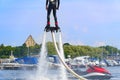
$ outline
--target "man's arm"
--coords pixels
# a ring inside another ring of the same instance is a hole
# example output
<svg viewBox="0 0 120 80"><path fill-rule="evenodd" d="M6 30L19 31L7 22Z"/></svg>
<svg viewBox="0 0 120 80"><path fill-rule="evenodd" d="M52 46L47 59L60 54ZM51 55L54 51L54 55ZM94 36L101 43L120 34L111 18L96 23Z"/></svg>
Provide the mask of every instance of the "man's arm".
<svg viewBox="0 0 120 80"><path fill-rule="evenodd" d="M48 0L46 0L46 10L48 7Z"/></svg>
<svg viewBox="0 0 120 80"><path fill-rule="evenodd" d="M56 1L58 2L57 7L57 9L59 9L60 1L61 0Z"/></svg>

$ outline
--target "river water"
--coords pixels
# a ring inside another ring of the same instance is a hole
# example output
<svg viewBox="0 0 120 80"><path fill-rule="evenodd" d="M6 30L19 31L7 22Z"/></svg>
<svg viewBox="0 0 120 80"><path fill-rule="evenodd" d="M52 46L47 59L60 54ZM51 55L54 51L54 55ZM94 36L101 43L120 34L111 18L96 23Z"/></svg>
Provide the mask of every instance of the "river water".
<svg viewBox="0 0 120 80"><path fill-rule="evenodd" d="M118 67L106 67L107 70L110 71L113 77L112 76L111 80L120 80L120 66L116 66Z"/></svg>
<svg viewBox="0 0 120 80"><path fill-rule="evenodd" d="M38 76L38 78L34 78L37 76L35 76L36 72L36 70L0 70L0 80L40 80ZM110 73L112 74L113 77L109 80L120 80L120 66L116 67L106 67L107 70L111 72ZM48 76L52 76L57 77L54 75L59 75L57 73L59 72L55 70L51 70L50 72L49 70L49 74L45 76L47 77ZM58 77L58 79L56 78L58 80L60 79Z"/></svg>

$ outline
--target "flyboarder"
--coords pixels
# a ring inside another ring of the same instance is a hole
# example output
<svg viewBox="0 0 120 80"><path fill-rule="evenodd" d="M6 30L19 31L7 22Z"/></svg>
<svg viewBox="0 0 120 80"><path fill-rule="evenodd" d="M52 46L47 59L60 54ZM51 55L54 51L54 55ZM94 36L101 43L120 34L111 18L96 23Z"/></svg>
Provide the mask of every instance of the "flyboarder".
<svg viewBox="0 0 120 80"><path fill-rule="evenodd" d="M47 24L45 28L46 31L52 30L51 31L55 30L58 31L59 27L58 28L58 23L56 14L56 10L60 9L59 8L60 0L46 0L46 4L47 16ZM53 14L55 22L55 27L50 27L50 15L52 10L53 10Z"/></svg>

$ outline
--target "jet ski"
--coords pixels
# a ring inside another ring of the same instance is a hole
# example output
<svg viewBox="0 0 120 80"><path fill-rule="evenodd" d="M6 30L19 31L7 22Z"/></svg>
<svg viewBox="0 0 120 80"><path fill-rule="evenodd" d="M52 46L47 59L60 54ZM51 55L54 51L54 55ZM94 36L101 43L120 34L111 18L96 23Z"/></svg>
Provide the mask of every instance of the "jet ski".
<svg viewBox="0 0 120 80"><path fill-rule="evenodd" d="M76 73L90 80L108 80L112 77L111 73L104 68L103 68L99 66L88 66L88 69L86 71L74 70Z"/></svg>

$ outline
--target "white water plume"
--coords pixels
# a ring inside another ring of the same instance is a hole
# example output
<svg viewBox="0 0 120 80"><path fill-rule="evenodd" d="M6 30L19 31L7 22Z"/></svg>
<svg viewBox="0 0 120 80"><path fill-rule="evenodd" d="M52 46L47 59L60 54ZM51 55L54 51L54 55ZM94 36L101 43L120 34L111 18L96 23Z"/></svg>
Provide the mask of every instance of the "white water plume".
<svg viewBox="0 0 120 80"><path fill-rule="evenodd" d="M61 32L60 31L59 38L59 44L58 42L59 49L61 56L65 62L65 58L63 49L62 36ZM61 62L62 67L61 65L61 72L62 80L68 80L67 77L66 69L65 68L62 64Z"/></svg>
<svg viewBox="0 0 120 80"><path fill-rule="evenodd" d="M30 80L50 80L47 76L46 78L48 69L47 57L46 59L47 56L47 52L46 41L46 32L44 32L43 38L42 42L41 51L39 55L38 63L36 72L33 77L32 75L30 78Z"/></svg>

